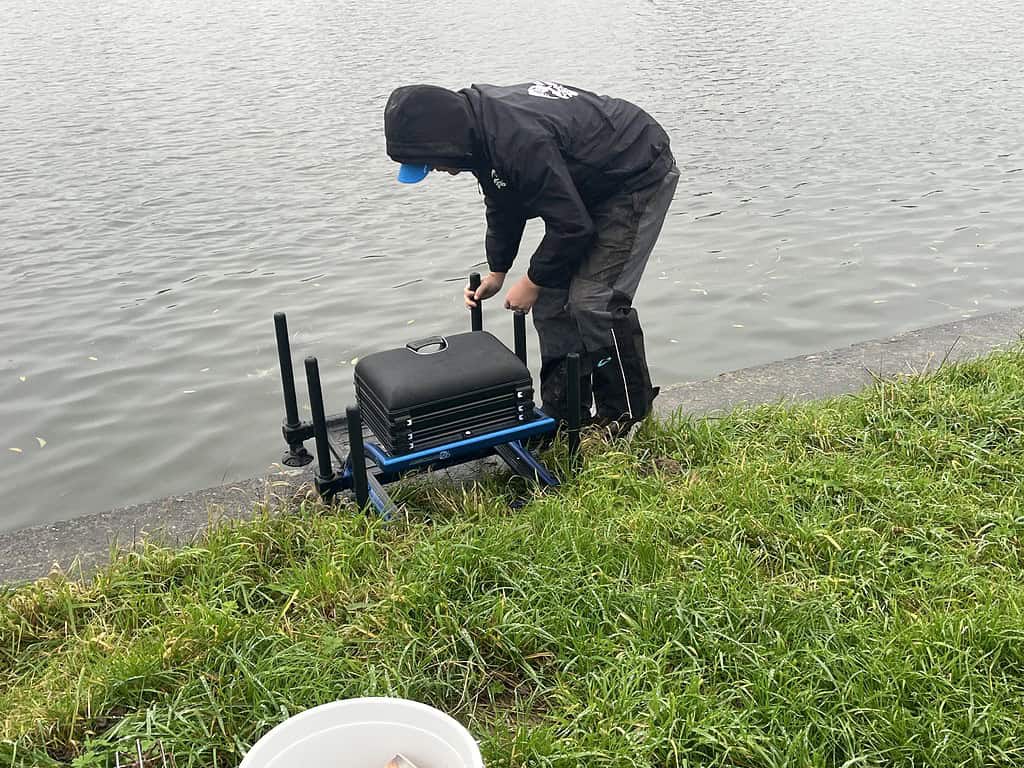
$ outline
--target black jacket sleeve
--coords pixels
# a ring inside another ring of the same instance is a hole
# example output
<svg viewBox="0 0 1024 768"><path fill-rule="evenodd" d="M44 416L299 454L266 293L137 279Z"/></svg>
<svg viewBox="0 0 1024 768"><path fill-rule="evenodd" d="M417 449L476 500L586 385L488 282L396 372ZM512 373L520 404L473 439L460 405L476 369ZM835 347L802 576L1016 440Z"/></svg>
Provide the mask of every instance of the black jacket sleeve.
<svg viewBox="0 0 1024 768"><path fill-rule="evenodd" d="M525 226L526 217L518 207L504 206L500 205L485 194L487 231L485 241L485 249L489 270L504 273L510 269L517 254Z"/></svg>
<svg viewBox="0 0 1024 768"><path fill-rule="evenodd" d="M580 262L593 236L595 228L587 209L582 201L560 151L552 140L544 140L534 144L526 155L519 181L520 192L523 196L525 213L529 217L540 216L545 222L545 235L531 259L527 276L538 285L548 287L564 287L568 285L573 271Z"/></svg>

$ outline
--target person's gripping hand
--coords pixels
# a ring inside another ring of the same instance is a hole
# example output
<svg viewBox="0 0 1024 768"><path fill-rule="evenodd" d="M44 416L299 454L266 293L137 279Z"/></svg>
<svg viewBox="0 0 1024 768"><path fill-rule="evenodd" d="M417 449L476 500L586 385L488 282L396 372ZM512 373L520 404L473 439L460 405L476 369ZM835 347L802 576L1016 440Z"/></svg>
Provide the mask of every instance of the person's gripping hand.
<svg viewBox="0 0 1024 768"><path fill-rule="evenodd" d="M513 285L506 294L504 305L505 309L526 313L530 311L537 300L540 292L540 286L532 282L528 276L524 276Z"/></svg>
<svg viewBox="0 0 1024 768"><path fill-rule="evenodd" d="M478 301L492 297L501 290L505 279L505 273L491 272L482 278L480 285L475 292L467 285L464 290L464 299L467 308L475 308Z"/></svg>

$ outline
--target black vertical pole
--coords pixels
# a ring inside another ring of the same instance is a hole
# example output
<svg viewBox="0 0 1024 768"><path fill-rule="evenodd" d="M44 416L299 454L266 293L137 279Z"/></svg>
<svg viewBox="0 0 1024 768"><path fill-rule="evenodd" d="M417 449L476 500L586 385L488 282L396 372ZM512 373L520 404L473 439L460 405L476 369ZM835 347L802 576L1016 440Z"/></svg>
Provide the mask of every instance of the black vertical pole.
<svg viewBox="0 0 1024 768"><path fill-rule="evenodd" d="M305 368L311 408L318 468L316 473L317 479L323 482L328 482L333 479L334 475L329 446L326 419L317 359L313 357L306 357L305 362Z"/></svg>
<svg viewBox="0 0 1024 768"><path fill-rule="evenodd" d="M276 312L274 316L276 337L286 414L285 427L296 430L300 425L288 334L286 318L284 312Z"/></svg>
<svg viewBox="0 0 1024 768"><path fill-rule="evenodd" d="M572 353L567 356L566 374L567 378L568 442L568 448L571 464L574 465L578 454L580 438L581 415L580 370L580 359L578 353Z"/></svg>
<svg viewBox="0 0 1024 768"><path fill-rule="evenodd" d="M362 431L362 423L360 410L356 407L348 407L346 411L346 416L349 440L349 456L351 464L353 483L353 489L357 505L361 508L365 508L369 499L368 486Z"/></svg>
<svg viewBox="0 0 1024 768"><path fill-rule="evenodd" d="M514 342L515 354L521 360L524 365L527 365L526 333L525 313L516 311L514 314Z"/></svg>
<svg viewBox="0 0 1024 768"><path fill-rule="evenodd" d="M476 308L471 308L471 331L482 331L482 301L478 300ZM480 287L481 281L480 273L474 272L469 275L469 286L471 290L475 291Z"/></svg>

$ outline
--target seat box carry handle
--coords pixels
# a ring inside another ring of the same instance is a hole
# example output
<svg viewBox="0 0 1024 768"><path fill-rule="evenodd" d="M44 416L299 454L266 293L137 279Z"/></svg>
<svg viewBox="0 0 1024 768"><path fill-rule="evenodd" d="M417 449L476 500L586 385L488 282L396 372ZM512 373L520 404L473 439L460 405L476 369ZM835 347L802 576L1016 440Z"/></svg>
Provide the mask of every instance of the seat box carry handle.
<svg viewBox="0 0 1024 768"><path fill-rule="evenodd" d="M406 344L406 348L418 355L429 355L441 352L448 348L448 343L445 337L437 336L431 336L418 340L412 341ZM437 349L428 349L433 347Z"/></svg>

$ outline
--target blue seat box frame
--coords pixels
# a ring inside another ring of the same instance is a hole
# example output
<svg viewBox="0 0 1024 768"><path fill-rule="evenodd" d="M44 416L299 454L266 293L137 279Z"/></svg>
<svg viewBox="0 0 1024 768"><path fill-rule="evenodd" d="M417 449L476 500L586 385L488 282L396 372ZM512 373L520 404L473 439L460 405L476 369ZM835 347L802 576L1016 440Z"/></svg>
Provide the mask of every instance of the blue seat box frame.
<svg viewBox="0 0 1024 768"><path fill-rule="evenodd" d="M527 439L553 433L558 426L557 421L536 408L534 418L529 422L410 453L394 456L363 436L364 426L358 407L348 407L343 415L326 417L317 357L307 357L304 362L312 419L307 422L299 419L286 316L280 312L274 315L276 336L285 405L285 416L282 431L288 449L282 462L288 466L304 466L315 458L305 448L304 441L314 438L316 465L313 486L326 501L343 492L352 491L358 506L365 509L371 507L387 519L399 512L384 486L414 471L437 470L496 455L515 473L543 487L558 487L559 479L523 444ZM578 455L580 420L579 356L570 354L567 367L567 383L569 419L567 430L571 466ZM514 353L526 364L526 341L525 314L514 313ZM329 429L347 428L349 445L347 455L342 457L330 442ZM471 312L471 330L482 331L482 301ZM476 288L480 283L479 273L471 273L470 286Z"/></svg>

